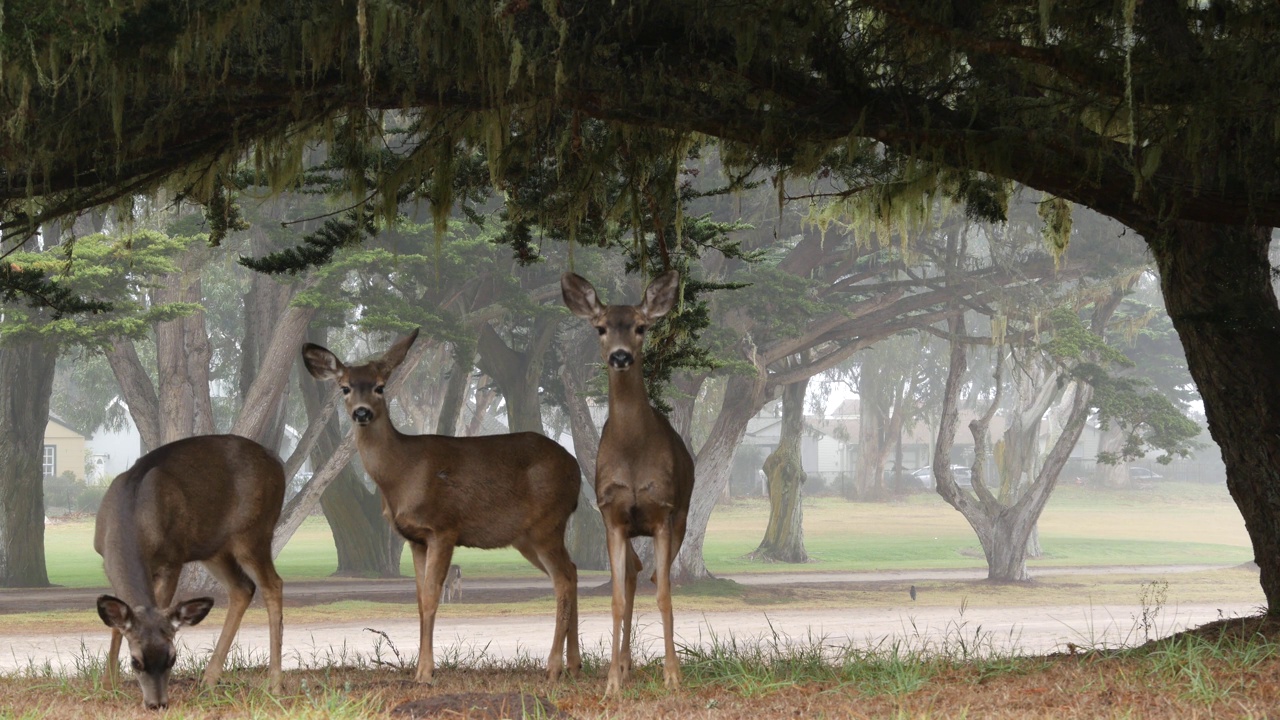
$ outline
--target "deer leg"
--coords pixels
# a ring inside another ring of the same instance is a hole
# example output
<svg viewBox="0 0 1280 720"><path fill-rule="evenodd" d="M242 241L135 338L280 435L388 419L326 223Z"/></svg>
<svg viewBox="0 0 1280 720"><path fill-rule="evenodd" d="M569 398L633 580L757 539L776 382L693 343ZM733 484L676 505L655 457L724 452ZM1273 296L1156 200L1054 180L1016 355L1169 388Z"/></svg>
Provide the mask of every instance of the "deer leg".
<svg viewBox="0 0 1280 720"><path fill-rule="evenodd" d="M263 592L263 597L268 616L270 646L269 673L270 690L274 694L282 694L282 642L283 620L282 616L283 596L283 583L275 568L270 553L270 537L268 536L263 544L251 548L247 556L241 560L247 566Z"/></svg>
<svg viewBox="0 0 1280 720"><path fill-rule="evenodd" d="M627 553L627 565L625 589L625 603L623 615L623 633L627 640L624 644L621 661L623 679L629 678L633 665L632 659L634 604L638 573L642 568L642 563L638 556L630 539L625 539L624 543Z"/></svg>
<svg viewBox="0 0 1280 720"><path fill-rule="evenodd" d="M420 649L416 681L422 683L431 683L434 665L433 642L434 624L441 597L444 582L451 560L454 547L454 538L443 540L437 534L425 547L424 560L419 583L420 609Z"/></svg>
<svg viewBox="0 0 1280 720"><path fill-rule="evenodd" d="M568 665L570 673L576 675L582 666L578 648L578 629L576 616L577 604L577 570L562 541L554 542L557 536L553 536L553 540L548 547L538 550L537 555L553 580L556 599L556 623L552 646L548 660L548 675L550 680L557 680L564 668L565 646L568 645ZM564 537L562 527L558 538Z"/></svg>
<svg viewBox="0 0 1280 720"><path fill-rule="evenodd" d="M211 689L216 685L222 673L226 657L244 614L255 592L255 584L230 553L223 553L210 560L203 563L215 577L219 579L227 589L229 597L227 613L222 630L204 673L204 684Z"/></svg>
<svg viewBox="0 0 1280 720"><path fill-rule="evenodd" d="M608 526L606 530L612 580L612 606L613 638L612 655L606 688L606 695L619 691L621 683L630 672L630 611L634 590L634 573L629 556L634 554L623 526Z"/></svg>
<svg viewBox="0 0 1280 720"><path fill-rule="evenodd" d="M106 681L107 689L114 691L119 689L119 677L120 673L119 662L119 653L123 636L121 632L115 628L111 628L111 638L106 660Z"/></svg>
<svg viewBox="0 0 1280 720"><path fill-rule="evenodd" d="M657 603L662 619L664 635L664 685L668 690L677 689L680 684L680 672L679 663L675 653L670 581L670 570L673 557L673 536L672 518L668 515L654 536L654 543Z"/></svg>

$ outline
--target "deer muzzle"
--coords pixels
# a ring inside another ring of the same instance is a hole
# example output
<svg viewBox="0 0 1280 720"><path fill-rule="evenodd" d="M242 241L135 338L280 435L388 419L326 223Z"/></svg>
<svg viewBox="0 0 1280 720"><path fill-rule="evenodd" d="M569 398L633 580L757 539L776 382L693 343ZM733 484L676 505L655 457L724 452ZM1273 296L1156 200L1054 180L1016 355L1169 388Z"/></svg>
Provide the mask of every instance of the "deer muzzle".
<svg viewBox="0 0 1280 720"><path fill-rule="evenodd" d="M616 369L628 369L634 362L634 357L629 351L623 350L616 350L609 355L608 360L609 366Z"/></svg>
<svg viewBox="0 0 1280 720"><path fill-rule="evenodd" d="M352 421L360 425L366 425L373 421L373 413L368 407L358 407L351 412Z"/></svg>

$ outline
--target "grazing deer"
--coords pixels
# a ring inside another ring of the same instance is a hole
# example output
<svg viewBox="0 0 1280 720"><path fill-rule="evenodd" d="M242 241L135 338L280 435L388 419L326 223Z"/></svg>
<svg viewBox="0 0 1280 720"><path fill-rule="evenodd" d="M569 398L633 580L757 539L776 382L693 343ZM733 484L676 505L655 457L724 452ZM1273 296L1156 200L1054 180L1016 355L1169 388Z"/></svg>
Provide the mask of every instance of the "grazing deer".
<svg viewBox="0 0 1280 720"><path fill-rule="evenodd" d="M670 568L683 542L694 479L694 461L683 439L649 402L642 374L642 349L646 328L671 310L678 296L679 274L670 270L654 280L646 289L642 305L601 305L593 285L574 273L565 273L561 280L564 303L576 315L586 319L598 330L602 354L609 371L609 411L599 444L595 485L598 503L605 524L612 577L613 651L605 693L617 692L631 670L631 622L639 560L629 540L640 535L654 537L656 595L663 622L665 650L664 681L667 688L678 688L680 680L679 664L675 654L670 589Z"/></svg>
<svg viewBox="0 0 1280 720"><path fill-rule="evenodd" d="M413 555L420 620L420 651L416 680L431 683L433 670L432 629L455 546L482 548L516 547L531 563L552 578L557 602L555 632L548 664L549 678L558 678L564 666L565 642L570 673L581 668L578 633L577 570L563 542L566 525L577 504L581 471L575 458L555 441L534 432L468 437L400 434L392 424L383 387L418 335L417 329L390 347L380 360L348 367L327 349L313 344L304 345L303 356L309 372L318 379L336 381L345 397L345 406L355 426L356 444L365 468L382 492L384 516L409 543Z"/></svg>
<svg viewBox="0 0 1280 720"><path fill-rule="evenodd" d="M444 582L444 601L450 603L459 601L461 599L462 587L462 573L459 565L453 564L450 566Z"/></svg>
<svg viewBox="0 0 1280 720"><path fill-rule="evenodd" d="M281 692L282 584L271 557L272 532L280 514L285 490L284 468L279 459L255 441L232 435L196 436L167 444L143 456L109 486L96 518L94 548L103 558L106 575L116 596L102 595L96 603L100 618L113 630L106 668L109 687L118 688L118 657L122 637L128 640L131 663L148 709L166 708L168 680L175 659L174 638L177 628L200 623L213 606L212 598L199 598L171 605L183 564L198 560L228 589L229 605L224 625L204 674L205 685L213 687L221 675L224 660L257 584L262 586L269 619L271 690Z"/></svg>

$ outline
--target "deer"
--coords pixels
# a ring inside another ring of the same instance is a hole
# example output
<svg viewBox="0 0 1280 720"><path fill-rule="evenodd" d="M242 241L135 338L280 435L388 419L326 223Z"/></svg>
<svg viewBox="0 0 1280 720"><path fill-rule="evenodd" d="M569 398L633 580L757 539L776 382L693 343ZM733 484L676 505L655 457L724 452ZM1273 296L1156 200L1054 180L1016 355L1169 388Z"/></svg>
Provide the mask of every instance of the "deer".
<svg viewBox="0 0 1280 720"><path fill-rule="evenodd" d="M381 491L384 517L407 542L412 550L420 624L420 649L415 681L432 683L434 662L432 637L443 586L456 546L489 549L514 546L530 563L552 578L556 600L555 632L548 662L548 678L557 681L566 665L572 675L581 670L578 632L577 569L563 542L567 524L577 505L581 471L576 459L554 440L533 432L467 437L401 434L393 424L384 392L392 372L401 364L418 334L417 329L394 343L378 360L349 367L323 346L307 343L303 348L304 364L317 380L333 380L341 390L348 415L353 422L357 449L368 474Z"/></svg>
<svg viewBox="0 0 1280 720"><path fill-rule="evenodd" d="M223 627L203 675L204 684L212 689L220 679L227 652L259 584L268 613L270 644L269 675L272 693L281 693L282 612L283 584L275 569L271 553L272 532L281 512L285 489L284 465L273 453L250 439L232 435L205 435L170 442L146 454L110 484L95 520L94 548L103 558L105 573L115 595L105 594L96 599L98 615L112 631L106 666L108 687L115 690L119 680L119 653L123 638L128 642L131 665L142 691L144 707L154 710L167 707L169 677L176 658L174 640L177 629L201 623L214 605L212 597L202 597L172 604L183 565L199 561L228 589L229 605Z"/></svg>
<svg viewBox="0 0 1280 720"><path fill-rule="evenodd" d="M612 583L612 653L605 694L617 693L631 671L631 626L637 575L642 565L629 540L641 536L652 536L655 558L654 582L664 631L664 684L669 690L680 687L680 668L675 652L669 570L683 543L694 480L694 463L689 448L667 419L651 405L644 383L642 351L647 328L672 310L678 295L679 273L670 270L652 281L645 291L641 305L602 305L592 284L570 271L561 277L563 299L570 312L588 321L598 332L602 357L608 369L608 414L599 442L595 487L598 504L605 525Z"/></svg>
<svg viewBox="0 0 1280 720"><path fill-rule="evenodd" d="M459 601L461 599L462 587L462 573L459 565L451 564L444 580L444 601L450 603Z"/></svg>

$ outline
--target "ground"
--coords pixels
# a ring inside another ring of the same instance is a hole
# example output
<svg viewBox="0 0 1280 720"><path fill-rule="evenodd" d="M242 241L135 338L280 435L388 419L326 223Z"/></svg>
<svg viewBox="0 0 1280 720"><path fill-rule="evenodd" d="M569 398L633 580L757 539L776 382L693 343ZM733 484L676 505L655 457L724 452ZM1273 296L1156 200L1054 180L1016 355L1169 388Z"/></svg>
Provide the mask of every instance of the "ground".
<svg viewBox="0 0 1280 720"><path fill-rule="evenodd" d="M411 682L417 634L410 580L293 583L287 588L285 698L270 698L262 689L266 636L262 608L250 611L225 683L212 693L197 685L199 659L212 646L221 617L182 631L184 646L170 712L185 717L377 717L404 708L396 717L522 717L509 709L518 701L527 717L631 718L940 717L1264 717L1280 713L1280 657L1274 628L1247 626L1259 603L1246 597L1225 603L1182 602L1201 576L1220 589L1236 581L1256 589L1256 569L1183 567L1111 569L1117 583L1133 588L1131 602L1122 603L1081 590L1084 573L1094 588L1099 568L1067 570L1029 586L988 585L964 570L879 573L749 575L677 594L676 613L686 687L674 693L662 688L660 665L645 665L621 697L602 696L609 624L607 600L597 578L583 583L582 638L588 661L581 677L550 684L541 673L551 633L548 589L526 580L474 580L465 589L464 604L445 606L437 626L437 683L427 688ZM144 717L132 684L113 694L102 689L97 671L107 635L89 609L97 589L0 592L6 614L36 604L45 613L0 615L0 630L10 646L0 664L14 675L0 681L0 717ZM661 631L650 595L638 598L638 648L651 659ZM1192 649L1115 652L1191 626L1201 626ZM1069 597L1074 588L1076 602L1009 604L1009 600ZM1250 641L1220 641L1215 634L1225 627ZM508 713L487 713L490 697Z"/></svg>

